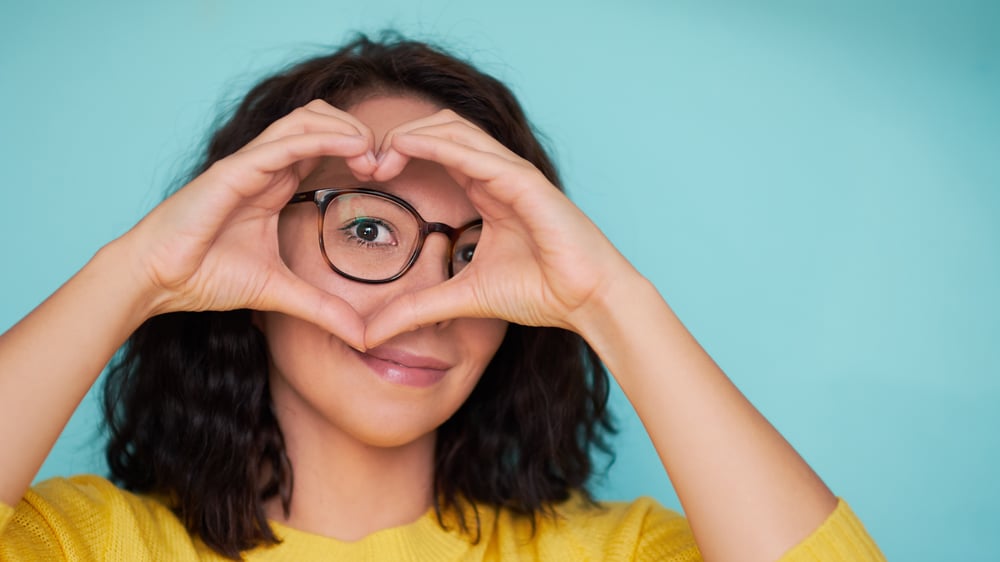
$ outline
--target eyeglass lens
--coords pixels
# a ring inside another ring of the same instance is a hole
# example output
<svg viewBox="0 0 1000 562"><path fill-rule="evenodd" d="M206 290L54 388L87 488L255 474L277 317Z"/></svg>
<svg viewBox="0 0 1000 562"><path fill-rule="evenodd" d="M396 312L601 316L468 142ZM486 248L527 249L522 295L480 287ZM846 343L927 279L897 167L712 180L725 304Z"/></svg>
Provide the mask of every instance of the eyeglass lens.
<svg viewBox="0 0 1000 562"><path fill-rule="evenodd" d="M326 254L331 264L342 272L357 278L376 281L388 279L398 274L408 266L420 242L421 223L412 212L389 199L367 194L343 194L332 199L327 207L324 220L323 243ZM481 226L465 230L453 246L451 259L452 275L456 274L470 263L481 233Z"/></svg>

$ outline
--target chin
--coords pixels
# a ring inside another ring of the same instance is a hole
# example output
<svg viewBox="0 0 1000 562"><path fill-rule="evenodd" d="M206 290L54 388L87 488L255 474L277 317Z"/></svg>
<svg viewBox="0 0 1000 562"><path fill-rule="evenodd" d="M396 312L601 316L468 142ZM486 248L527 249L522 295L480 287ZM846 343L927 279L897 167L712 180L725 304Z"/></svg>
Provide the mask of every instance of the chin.
<svg viewBox="0 0 1000 562"><path fill-rule="evenodd" d="M411 403L402 404L384 403L375 405L370 402L366 404L357 404L362 407L351 412L345 412L350 419L330 420L336 425L340 426L341 430L355 440L370 447L387 448L397 448L433 440L439 427L453 412L443 412L439 409L435 412L431 412L427 404Z"/></svg>

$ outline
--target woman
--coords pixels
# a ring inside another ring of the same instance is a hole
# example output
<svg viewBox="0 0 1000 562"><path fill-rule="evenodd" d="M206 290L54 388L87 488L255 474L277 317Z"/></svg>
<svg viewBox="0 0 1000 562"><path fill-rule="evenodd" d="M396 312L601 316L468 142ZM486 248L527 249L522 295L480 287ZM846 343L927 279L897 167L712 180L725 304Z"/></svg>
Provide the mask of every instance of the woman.
<svg viewBox="0 0 1000 562"><path fill-rule="evenodd" d="M703 352L656 291L560 191L557 175L509 90L466 64L420 43L360 39L329 56L308 60L259 84L215 135L192 180L122 237L104 247L74 278L0 339L0 439L9 445L0 472L0 555L172 559L213 558L558 559L742 560L877 559L882 557L857 520ZM586 492L591 452L610 429L605 366L613 373L643 421L684 506L687 521L649 501L597 506ZM125 349L112 365L104 398L111 434L108 456L114 482L85 476L27 487L67 419L103 367L127 338Z"/></svg>

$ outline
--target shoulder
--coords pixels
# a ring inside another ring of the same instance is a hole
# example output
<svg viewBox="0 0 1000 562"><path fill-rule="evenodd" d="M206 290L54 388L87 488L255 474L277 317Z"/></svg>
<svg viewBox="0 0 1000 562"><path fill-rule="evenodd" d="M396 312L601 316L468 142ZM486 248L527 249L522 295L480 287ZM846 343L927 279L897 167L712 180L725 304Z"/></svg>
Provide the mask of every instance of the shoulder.
<svg viewBox="0 0 1000 562"><path fill-rule="evenodd" d="M72 512L86 511L91 513L96 510L109 511L146 504L146 509L167 509L163 505L146 497L123 490L108 480L100 476L87 474L65 478L59 477L43 481L35 485L26 492L23 502L47 512L50 508L58 507L62 510Z"/></svg>
<svg viewBox="0 0 1000 562"><path fill-rule="evenodd" d="M857 562L885 562L885 557L858 517L854 513L845 501L841 497L835 509L822 524L805 539L782 556L782 562L812 562L816 561Z"/></svg>
<svg viewBox="0 0 1000 562"><path fill-rule="evenodd" d="M508 513L499 514L496 527L498 535L508 535L519 551L531 550L531 555L543 560L629 560L687 561L702 560L686 519L678 513L665 508L653 499L644 497L630 502L608 502L590 503L580 494L574 494L570 499L554 506L552 515L540 515L533 533L530 524Z"/></svg>
<svg viewBox="0 0 1000 562"><path fill-rule="evenodd" d="M0 559L17 560L41 553L51 553L53 558L82 559L98 559L107 557L136 560L164 558L186 551L192 553L196 550L196 545L181 523L166 505L154 498L131 493L98 476L83 475L70 478L56 478L42 482L27 491L22 500L10 510L5 522L0 525Z"/></svg>
<svg viewBox="0 0 1000 562"><path fill-rule="evenodd" d="M672 562L700 561L702 558L687 520L681 514L665 508L654 500L646 497L630 502L603 502L592 504L576 493L567 501L553 506L553 514L539 516L533 529L529 519L500 510L490 539L501 553L517 553L512 558L551 560L667 561ZM862 524L844 501L840 500L836 509L820 527L782 557L781 561L861 561L884 562L885 558Z"/></svg>

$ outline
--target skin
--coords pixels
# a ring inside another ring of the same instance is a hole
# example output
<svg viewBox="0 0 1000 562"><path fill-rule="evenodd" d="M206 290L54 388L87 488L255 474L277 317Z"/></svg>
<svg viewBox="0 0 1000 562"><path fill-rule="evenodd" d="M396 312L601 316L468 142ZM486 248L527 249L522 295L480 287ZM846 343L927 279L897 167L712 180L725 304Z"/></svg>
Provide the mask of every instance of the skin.
<svg viewBox="0 0 1000 562"><path fill-rule="evenodd" d="M12 504L21 497L66 421L111 355L146 317L171 310L255 308L274 349L287 350L275 355L275 400L296 468L294 526L347 540L414 519L427 508L433 429L470 389L478 362L504 322L565 327L582 335L597 351L635 407L677 491L706 560L773 560L803 539L829 515L837 501L813 471L733 385L688 332L655 288L628 263L600 231L533 167L458 115L415 100L380 98L365 103L383 104L369 115L364 104L347 113L316 101L280 120L238 153L223 160L154 210L130 232L103 249L61 289L0 338L0 441L19 454L0 457L0 499ZM485 225L474 261L457 277L441 281L442 242L433 240L416 268L395 286L361 291L321 270L294 215L278 219L291 193L327 177L384 182L414 200L428 219L456 225L479 214ZM448 383L429 390L398 389L366 380L348 348L373 350L392 345L421 347L431 353L464 354ZM384 424L358 419L331 391L335 382L355 386L380 421L406 421ZM441 189L407 191L418 160L434 163L453 181ZM475 318L489 319L460 353L441 335ZM389 516L356 508L381 493L380 485L400 495ZM324 355L315 365L302 364L304 353L291 353L295 344ZM412 409L432 395L445 399L428 413ZM332 487L329 473L352 484ZM60 341L60 354L47 353L51 341ZM330 455L339 446L352 455ZM376 480L364 475L378 469Z"/></svg>
<svg viewBox="0 0 1000 562"><path fill-rule="evenodd" d="M309 322L281 313L262 313L258 322L267 338L272 359L271 393L296 476L291 515L285 522L294 527L353 541L378 529L409 522L423 514L431 504L435 430L465 402L502 340L508 323L492 318L451 318L397 335L368 352L378 355L391 348L439 360L450 366L443 380L427 388L399 385L379 378L360 360L359 353L334 335ZM296 275L327 292L341 297L366 319L395 297L440 284L447 279L449 240L444 234L429 235L415 265L401 278L388 284L370 285L351 281L333 272L322 258L317 239L315 205L292 205L282 213L278 231L282 258ZM480 216L463 191L440 165L417 159L379 187L410 202L426 220L463 225ZM390 129L438 111L437 106L412 98L376 98L351 107L347 112L369 128L377 145ZM301 184L299 191L358 183L342 159L327 159ZM277 502L271 503L270 516L284 520Z"/></svg>
<svg viewBox="0 0 1000 562"><path fill-rule="evenodd" d="M584 215L528 163L453 113L445 111L406 125L383 142L384 157L374 176L391 175L413 157L441 163L466 191L484 220L484 234L477 249L477 259L458 277L418 292L402 294L367 321L366 343L374 345L402 329L412 329L449 317L496 317L521 324L558 326L578 332L592 345L636 409L674 485L706 560L773 560L810 534L833 510L837 500L810 467L745 398L695 340L652 285L642 277Z"/></svg>

